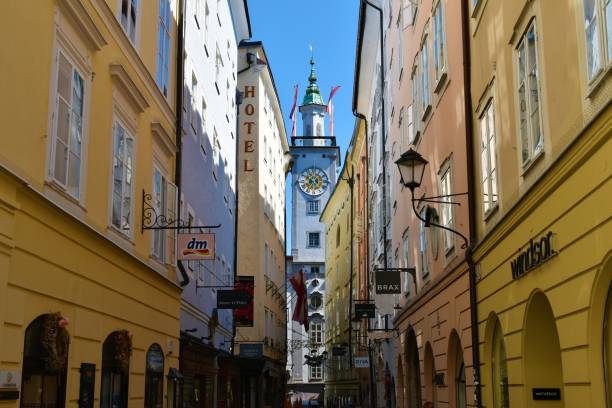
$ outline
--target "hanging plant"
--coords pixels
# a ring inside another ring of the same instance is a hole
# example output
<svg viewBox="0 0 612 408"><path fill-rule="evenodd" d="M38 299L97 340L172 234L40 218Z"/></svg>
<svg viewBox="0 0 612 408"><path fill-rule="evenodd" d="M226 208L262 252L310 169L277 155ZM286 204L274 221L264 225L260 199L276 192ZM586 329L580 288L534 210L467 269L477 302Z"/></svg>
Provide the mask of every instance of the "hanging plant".
<svg viewBox="0 0 612 408"><path fill-rule="evenodd" d="M68 348L70 340L68 332L66 328L68 324L68 319L63 317L59 312L46 315L44 320L41 340L42 344L42 358L45 370L51 372L60 372L65 370L67 362Z"/></svg>
<svg viewBox="0 0 612 408"><path fill-rule="evenodd" d="M113 333L113 366L117 368L120 372L127 373L129 369L129 363L132 352L132 334L126 330L121 330Z"/></svg>

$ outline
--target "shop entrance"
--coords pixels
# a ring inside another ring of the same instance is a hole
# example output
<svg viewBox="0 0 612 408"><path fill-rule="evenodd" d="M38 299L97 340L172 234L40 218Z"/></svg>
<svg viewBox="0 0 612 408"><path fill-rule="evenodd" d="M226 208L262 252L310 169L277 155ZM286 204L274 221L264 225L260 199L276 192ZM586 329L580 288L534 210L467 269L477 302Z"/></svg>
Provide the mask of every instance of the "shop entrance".
<svg viewBox="0 0 612 408"><path fill-rule="evenodd" d="M525 407L539 407L544 404L548 407L564 407L563 378L560 346L555 319L549 301L543 293L539 292L532 296L527 309L526 315L524 337L524 350L523 361L525 381Z"/></svg>
<svg viewBox="0 0 612 408"><path fill-rule="evenodd" d="M406 375L405 382L407 386L407 398L408 406L413 407L421 407L422 405L421 390L419 354L417 340L414 332L411 327L407 333L406 352Z"/></svg>

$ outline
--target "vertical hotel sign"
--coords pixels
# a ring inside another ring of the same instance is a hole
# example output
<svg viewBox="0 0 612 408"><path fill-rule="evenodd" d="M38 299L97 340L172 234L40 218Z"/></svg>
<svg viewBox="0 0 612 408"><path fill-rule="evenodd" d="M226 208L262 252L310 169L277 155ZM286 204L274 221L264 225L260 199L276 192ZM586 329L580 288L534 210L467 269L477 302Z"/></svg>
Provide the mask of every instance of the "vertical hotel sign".
<svg viewBox="0 0 612 408"><path fill-rule="evenodd" d="M234 291L240 291L245 292L249 299L247 306L242 308L234 309L234 321L236 327L253 327L254 321L254 311L253 307L254 291L254 276L237 276L235 280Z"/></svg>
<svg viewBox="0 0 612 408"><path fill-rule="evenodd" d="M256 95L256 86L252 85L245 85L244 92L245 104L244 113L246 120L242 122L242 127L246 132L244 139L244 149L243 172L251 172L255 170L253 163L257 161L251 159L255 152L255 138L257 134L254 135L254 127L256 129L255 115L256 111L254 103Z"/></svg>

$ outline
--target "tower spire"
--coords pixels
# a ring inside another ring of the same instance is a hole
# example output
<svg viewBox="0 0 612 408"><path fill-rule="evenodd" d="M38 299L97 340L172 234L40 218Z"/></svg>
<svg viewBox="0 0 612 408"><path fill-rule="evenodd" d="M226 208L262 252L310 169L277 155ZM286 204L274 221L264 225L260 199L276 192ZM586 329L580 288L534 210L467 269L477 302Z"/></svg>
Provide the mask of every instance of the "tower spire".
<svg viewBox="0 0 612 408"><path fill-rule="evenodd" d="M310 104L324 105L324 103L318 87L316 74L315 69L315 62L314 58L313 49L310 45L311 57L310 61L311 69L310 74L308 78L309 84L306 90L306 94L303 100L302 105L312 105Z"/></svg>

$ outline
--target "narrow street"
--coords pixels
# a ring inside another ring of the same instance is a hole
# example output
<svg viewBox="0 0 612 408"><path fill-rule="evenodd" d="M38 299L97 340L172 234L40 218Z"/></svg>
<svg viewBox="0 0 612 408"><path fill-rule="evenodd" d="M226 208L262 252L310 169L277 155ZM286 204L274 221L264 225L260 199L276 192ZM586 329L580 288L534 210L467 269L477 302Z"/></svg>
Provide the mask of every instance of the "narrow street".
<svg viewBox="0 0 612 408"><path fill-rule="evenodd" d="M612 408L612 0L1 0L0 121L5 127L0 138L0 408Z"/></svg>

